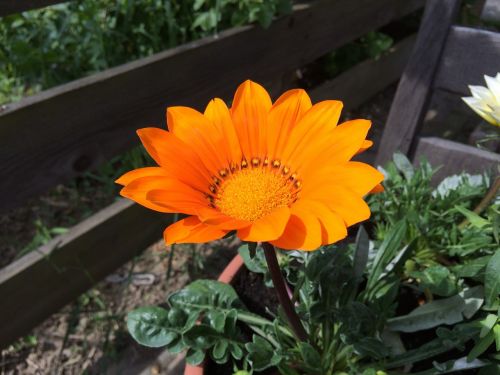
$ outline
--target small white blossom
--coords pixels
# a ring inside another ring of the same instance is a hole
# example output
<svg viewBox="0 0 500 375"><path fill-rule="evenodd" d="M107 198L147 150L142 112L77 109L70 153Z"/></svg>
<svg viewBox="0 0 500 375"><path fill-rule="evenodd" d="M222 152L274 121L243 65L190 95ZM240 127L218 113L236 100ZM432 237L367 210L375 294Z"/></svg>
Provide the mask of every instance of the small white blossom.
<svg viewBox="0 0 500 375"><path fill-rule="evenodd" d="M471 97L463 97L464 102L469 106L486 121L495 126L500 126L500 73L497 73L496 77L484 76L487 87L470 85L469 87L472 95Z"/></svg>

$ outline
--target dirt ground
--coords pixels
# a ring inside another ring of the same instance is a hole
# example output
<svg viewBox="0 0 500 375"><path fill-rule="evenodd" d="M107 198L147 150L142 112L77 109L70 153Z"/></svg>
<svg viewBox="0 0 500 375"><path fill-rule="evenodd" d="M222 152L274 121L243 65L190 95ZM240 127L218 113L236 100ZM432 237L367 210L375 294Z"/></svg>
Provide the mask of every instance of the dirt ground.
<svg viewBox="0 0 500 375"><path fill-rule="evenodd" d="M224 239L208 246L176 246L172 261L171 274L167 276L169 255L172 249L167 249L162 240L149 248L144 253L109 276L77 300L49 318L27 337L0 353L0 374L92 374L113 373L120 369L117 373L124 373L134 367L135 371L130 373L139 373L140 367L147 367L160 352L140 347L130 337L126 329L125 319L127 312L139 306L164 304L168 294L186 285L190 280L198 278L216 278L235 253L237 244Z"/></svg>

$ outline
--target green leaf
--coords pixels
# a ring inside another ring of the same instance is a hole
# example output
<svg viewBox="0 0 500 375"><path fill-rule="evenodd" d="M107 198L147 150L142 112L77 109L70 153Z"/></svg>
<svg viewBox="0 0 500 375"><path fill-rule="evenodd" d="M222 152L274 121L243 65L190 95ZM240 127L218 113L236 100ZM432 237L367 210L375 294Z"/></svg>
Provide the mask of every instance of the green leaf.
<svg viewBox="0 0 500 375"><path fill-rule="evenodd" d="M486 336L493 328L497 322L498 318L498 316L493 314L488 314L485 319L484 319L480 321L481 329L479 337L482 338Z"/></svg>
<svg viewBox="0 0 500 375"><path fill-rule="evenodd" d="M188 364L193 366L198 365L204 360L205 356L205 352L202 350L197 350L189 349L186 354L186 358L185 359Z"/></svg>
<svg viewBox="0 0 500 375"><path fill-rule="evenodd" d="M463 357L458 359L449 361L442 363L432 362L436 370L431 370L423 372L417 374L424 375L434 375L451 373L460 372L466 370L470 370L484 367L484 366L488 365L488 362L482 361L477 359L473 361L469 362L466 357Z"/></svg>
<svg viewBox="0 0 500 375"><path fill-rule="evenodd" d="M471 260L466 263L457 265L451 267L451 271L459 278L473 278L481 276L485 271L486 267L488 263L492 256L482 256L484 257L475 258Z"/></svg>
<svg viewBox="0 0 500 375"><path fill-rule="evenodd" d="M243 307L243 306L232 286L215 280L206 280L200 279L190 284L181 290L170 295L168 299L169 303L172 307L176 307L187 312L201 312L218 308L222 308L229 309L235 307Z"/></svg>
<svg viewBox="0 0 500 375"><path fill-rule="evenodd" d="M356 279L361 279L367 264L368 259L369 247L369 239L368 234L362 225L359 228L356 238L356 245L354 253L353 268L353 274Z"/></svg>
<svg viewBox="0 0 500 375"><path fill-rule="evenodd" d="M462 213L471 224L475 227L479 229L481 229L486 226L489 225L489 221L483 218L477 214L461 206L458 205L454 207L458 212Z"/></svg>
<svg viewBox="0 0 500 375"><path fill-rule="evenodd" d="M319 374L321 374L321 357L314 347L308 343L304 342L299 342L299 349L305 364L312 369L316 369Z"/></svg>
<svg viewBox="0 0 500 375"><path fill-rule="evenodd" d="M474 287L465 289L458 294L464 299L465 305L463 312L462 312L465 318L470 319L480 309L484 302L484 289L482 285L479 285Z"/></svg>
<svg viewBox="0 0 500 375"><path fill-rule="evenodd" d="M411 180L414 174L414 168L413 166L407 157L403 154L399 152L397 152L393 155L393 159L394 163L400 172L402 172L405 177L406 180L409 181Z"/></svg>
<svg viewBox="0 0 500 375"><path fill-rule="evenodd" d="M458 295L446 299L436 300L418 307L407 315L396 317L388 320L388 328L395 331L410 332L415 332L435 327L444 324L454 324L463 320L462 312L465 310L465 301Z"/></svg>
<svg viewBox="0 0 500 375"><path fill-rule="evenodd" d="M259 336L253 335L253 339L251 343L247 343L244 347L248 350L247 360L251 365L254 370L258 371L262 371L270 367L276 366L281 360L280 356L275 353L274 349L268 341Z"/></svg>
<svg viewBox="0 0 500 375"><path fill-rule="evenodd" d="M223 358L228 350L229 346L229 342L225 340L221 340L216 343L214 347L213 346L212 354L215 359L219 359Z"/></svg>
<svg viewBox="0 0 500 375"><path fill-rule="evenodd" d="M378 250L371 270L369 276L366 289L371 290L380 278L386 267L395 256L402 246L401 245L407 230L407 224L405 220L401 220L388 232Z"/></svg>
<svg viewBox="0 0 500 375"><path fill-rule="evenodd" d="M486 336L480 339L470 351L467 357L467 361L471 362L484 353L495 340L495 337L493 331L491 330Z"/></svg>
<svg viewBox="0 0 500 375"><path fill-rule="evenodd" d="M500 350L500 324L496 324L493 328L493 332L495 339L496 347L496 351L499 352Z"/></svg>
<svg viewBox="0 0 500 375"><path fill-rule="evenodd" d="M500 292L500 250L497 250L488 263L485 273L485 284L484 282L486 305L491 307L494 303Z"/></svg>
<svg viewBox="0 0 500 375"><path fill-rule="evenodd" d="M169 328L168 313L166 309L154 306L148 307L141 307L129 313L127 317L127 327L133 338L142 345L150 347L162 347L169 344L180 335Z"/></svg>
<svg viewBox="0 0 500 375"><path fill-rule="evenodd" d="M267 264L265 258L264 253L260 248L260 251L254 246L247 244L243 244L238 250L239 255L243 258L245 265L251 272L264 274L268 272Z"/></svg>
<svg viewBox="0 0 500 375"><path fill-rule="evenodd" d="M375 338L371 337L365 337L360 340L354 344L354 350L363 356L368 356L377 360L379 360L385 357L389 354L388 348L379 340Z"/></svg>
<svg viewBox="0 0 500 375"><path fill-rule="evenodd" d="M457 293L457 281L455 276L450 273L449 269L441 265L437 265L425 269L424 271L411 273L411 276L419 279L421 288L424 289L428 288L432 293L441 296L447 297Z"/></svg>

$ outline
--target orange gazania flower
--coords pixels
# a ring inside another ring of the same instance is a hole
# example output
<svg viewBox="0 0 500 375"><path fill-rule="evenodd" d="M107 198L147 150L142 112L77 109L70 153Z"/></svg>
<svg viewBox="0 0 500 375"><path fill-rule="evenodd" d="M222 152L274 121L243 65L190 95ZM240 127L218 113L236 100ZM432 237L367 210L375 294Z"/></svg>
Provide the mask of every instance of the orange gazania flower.
<svg viewBox="0 0 500 375"><path fill-rule="evenodd" d="M212 99L203 113L187 107L171 107L167 109L167 122L169 131L156 128L139 129L138 134L146 149L159 166L137 169L127 173L115 182L124 186L120 194L148 208L165 213L181 213L189 216L169 226L164 232L165 243L199 243L219 239L234 230L243 241L261 242L266 241L280 248L310 250L335 242L347 236L347 227L370 218L370 211L362 196L379 187L384 176L370 165L349 160L356 154L371 146L371 142L365 139L371 124L368 120L352 120L337 126L343 103L333 100L323 101L314 105L304 90L298 89L287 91L273 104L269 95L263 87L251 81L246 81L237 88L230 110L221 99Z"/></svg>

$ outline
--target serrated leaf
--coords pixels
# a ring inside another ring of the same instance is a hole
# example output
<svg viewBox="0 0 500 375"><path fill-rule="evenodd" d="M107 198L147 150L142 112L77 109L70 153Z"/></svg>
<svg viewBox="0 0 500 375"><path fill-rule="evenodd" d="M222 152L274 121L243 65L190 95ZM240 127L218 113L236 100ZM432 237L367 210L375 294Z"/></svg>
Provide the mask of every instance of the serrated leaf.
<svg viewBox="0 0 500 375"><path fill-rule="evenodd" d="M167 345L179 337L178 333L169 328L168 315L168 311L162 308L154 306L142 307L130 312L127 316L127 327L133 338L142 345L150 347L162 347Z"/></svg>
<svg viewBox="0 0 500 375"><path fill-rule="evenodd" d="M270 343L259 336L253 335L253 339L251 343L247 343L244 347L248 350L247 360L255 371L262 371L270 367L276 366L280 362L281 358L275 353L274 348L270 344Z"/></svg>
<svg viewBox="0 0 500 375"><path fill-rule="evenodd" d="M491 258L488 263L485 272L485 280L484 284L486 305L491 307L495 301L500 293L500 250L497 250Z"/></svg>
<svg viewBox="0 0 500 375"><path fill-rule="evenodd" d="M224 357L229 347L229 342L225 340L221 340L216 343L214 347L213 346L212 354L215 359L220 359Z"/></svg>
<svg viewBox="0 0 500 375"><path fill-rule="evenodd" d="M189 349L186 354L185 361L190 365L194 365L192 366L198 365L203 362L203 361L205 357L205 352L202 350L197 350Z"/></svg>
<svg viewBox="0 0 500 375"><path fill-rule="evenodd" d="M251 245L255 243L245 244L241 246L238 250L239 255L243 258L244 263L248 270L252 271L251 272L264 274L268 272L267 264L265 260L264 253L263 251L259 251L256 247Z"/></svg>
<svg viewBox="0 0 500 375"><path fill-rule="evenodd" d="M215 308L228 309L235 307L242 307L242 304L232 286L215 280L197 280L179 291L170 295L168 299L169 303L172 307L176 307L189 313L194 312L201 312L211 310Z"/></svg>

